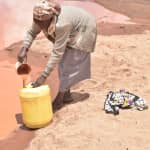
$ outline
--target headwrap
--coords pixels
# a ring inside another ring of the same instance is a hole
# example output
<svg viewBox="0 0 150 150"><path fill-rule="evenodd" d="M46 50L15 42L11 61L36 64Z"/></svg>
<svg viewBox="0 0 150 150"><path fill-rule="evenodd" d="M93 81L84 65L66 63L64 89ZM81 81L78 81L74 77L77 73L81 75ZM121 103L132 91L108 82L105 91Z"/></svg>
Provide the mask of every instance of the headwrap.
<svg viewBox="0 0 150 150"><path fill-rule="evenodd" d="M60 13L61 9L60 5L53 0L40 0L40 1L36 3L33 9L33 18L40 21L44 21L52 19L51 20L51 21L50 25L48 29L48 32L50 35L54 33L55 32L57 19Z"/></svg>
<svg viewBox="0 0 150 150"><path fill-rule="evenodd" d="M53 0L40 0L40 1L36 3L33 9L33 18L37 19L38 20L42 21L50 19L54 16L58 16L60 13L60 9L61 11L60 5Z"/></svg>

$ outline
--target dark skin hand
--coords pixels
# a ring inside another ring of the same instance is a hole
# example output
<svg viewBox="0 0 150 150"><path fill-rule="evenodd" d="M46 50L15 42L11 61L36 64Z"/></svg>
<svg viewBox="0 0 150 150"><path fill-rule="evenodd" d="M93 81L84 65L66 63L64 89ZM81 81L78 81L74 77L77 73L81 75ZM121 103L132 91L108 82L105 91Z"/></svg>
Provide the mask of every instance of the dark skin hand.
<svg viewBox="0 0 150 150"><path fill-rule="evenodd" d="M36 81L32 83L32 86L33 88L43 85L46 80L46 76L45 78L42 74L40 77L38 77Z"/></svg>
<svg viewBox="0 0 150 150"><path fill-rule="evenodd" d="M17 56L17 60L21 63L23 63L23 62L27 56L28 49L24 47L22 47Z"/></svg>

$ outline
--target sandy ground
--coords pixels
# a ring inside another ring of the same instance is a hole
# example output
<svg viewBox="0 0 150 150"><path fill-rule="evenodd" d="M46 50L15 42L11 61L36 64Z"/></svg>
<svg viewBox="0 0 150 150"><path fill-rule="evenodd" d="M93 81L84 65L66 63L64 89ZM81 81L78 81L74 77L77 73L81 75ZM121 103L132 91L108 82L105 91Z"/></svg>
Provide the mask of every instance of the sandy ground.
<svg viewBox="0 0 150 150"><path fill-rule="evenodd" d="M148 32L142 34L109 36L99 36L97 42L96 51L92 55L92 79L80 83L73 87L75 102L72 104L65 106L55 114L53 122L48 126L35 132L35 136L26 150L53 150L57 149L66 150L70 149L75 150L81 148L91 150L97 150L101 148L104 150L125 150L123 149L143 150L150 149L150 140L149 136L150 132L149 123L149 118L150 110L140 111L134 110L120 110L119 116L108 115L103 110L104 101L107 93L110 90L116 90L120 88L124 88L146 99L149 104L150 102L149 90L150 74L149 70L150 60L150 51L149 53L150 45L150 32ZM89 94L89 98L79 101L77 96L84 93ZM45 39L38 41L39 47L43 43L48 43ZM6 142L2 144L7 148Z"/></svg>
<svg viewBox="0 0 150 150"><path fill-rule="evenodd" d="M150 103L149 87L150 77L149 67L150 65L150 38L150 34L148 16L147 10L150 8L147 5L148 1L143 0L141 5L138 0L132 0L135 7L139 9L142 5L145 9L140 15L132 16L132 12L129 8L128 17L131 17L130 23L131 22L135 21L136 24L126 24L122 21L113 23L108 18L108 22L103 18L99 20L99 25L100 29L95 51L92 55L92 78L78 84L72 88L73 94L75 99L74 103L65 106L55 114L53 122L48 126L42 129L35 131L27 130L23 125L22 127L20 104L17 93L22 86L22 81L16 74L14 68L16 54L21 46L21 42L14 43L3 51L0 51L0 68L1 78L3 75L5 80L0 79L1 84L0 88L2 92L0 93L1 101L0 110L1 112L0 117L3 120L0 125L0 136L7 139L0 141L0 150L21 150L27 146L26 150L75 150L79 149L96 150L146 150L150 149L150 136L149 117L150 111L147 110L140 112L136 110L120 110L120 114L116 116L106 114L103 110L104 101L107 93L110 90L116 90L122 88L124 88L142 97L147 100L148 104ZM51 46L47 40L43 39L36 40L31 49L29 59L29 64L32 64L32 72L30 78L33 79L38 75L47 62L48 56L47 52ZM57 70L55 70L47 82L50 86L52 91L52 95L54 98L57 92L58 83ZM88 95L86 99L80 101L79 96L82 94ZM108 3L102 0L98 0L106 7ZM118 12L119 7L111 5L115 7L109 9L117 9ZM115 2L111 0L109 4L114 4ZM127 8L127 5L122 5L123 8ZM120 13L123 10L127 9L120 9ZM16 128L16 129L12 134L11 132ZM11 83L15 82L15 86ZM127 0L123 2L126 4ZM40 54L36 52L42 52ZM11 95L7 95L8 92ZM147 14L147 19L145 16Z"/></svg>
<svg viewBox="0 0 150 150"><path fill-rule="evenodd" d="M124 88L146 99L149 104L150 102L150 94L149 96L150 89L149 85L150 79L150 74L149 70L150 62L150 51L149 53L150 45L150 33L145 33L145 34L110 36L99 36L98 38L96 50L92 56L92 80L87 80L75 86L73 89L75 100L74 104L67 105L65 106L55 114L54 121L47 127L36 132L36 137L32 141L27 149L30 150L54 150L58 149L65 150L75 150L80 149L95 150L103 149L104 150L143 150L150 149L150 140L149 136L150 132L149 123L149 117L150 111L148 110L143 111L131 110L120 110L120 114L116 116L106 114L103 110L104 101L106 97L107 92L111 90L116 90L122 88ZM89 98L81 101L77 99L79 93L89 93Z"/></svg>

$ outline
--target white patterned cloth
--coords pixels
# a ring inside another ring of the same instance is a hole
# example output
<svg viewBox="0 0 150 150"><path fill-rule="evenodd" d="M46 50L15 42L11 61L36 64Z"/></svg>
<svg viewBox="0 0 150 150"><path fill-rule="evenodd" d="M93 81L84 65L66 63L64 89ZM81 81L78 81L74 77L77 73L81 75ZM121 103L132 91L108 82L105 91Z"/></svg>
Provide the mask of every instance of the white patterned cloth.
<svg viewBox="0 0 150 150"><path fill-rule="evenodd" d="M108 113L119 114L119 108L136 108L136 109L141 111L148 108L148 105L146 101L140 97L127 91L123 90L119 90L114 92L112 91L110 91L107 95L106 100L105 98L104 109L106 113Z"/></svg>

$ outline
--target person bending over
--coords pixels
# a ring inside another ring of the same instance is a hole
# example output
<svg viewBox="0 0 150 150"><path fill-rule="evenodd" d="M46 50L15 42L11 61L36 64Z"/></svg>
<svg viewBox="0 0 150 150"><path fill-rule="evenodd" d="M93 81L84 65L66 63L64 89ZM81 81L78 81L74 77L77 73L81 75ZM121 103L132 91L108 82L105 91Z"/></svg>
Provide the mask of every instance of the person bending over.
<svg viewBox="0 0 150 150"><path fill-rule="evenodd" d="M21 48L17 56L17 60L22 64L27 54L29 49L37 35L42 31L44 33L45 37L49 39L49 41L53 43L53 48L51 52L50 51L50 56L48 61L40 76L33 82L32 86L37 87L43 84L51 73L55 66L58 64L58 71L60 83L59 87L59 91L53 103L53 108L61 108L62 104L67 102L71 102L73 100L71 96L70 89L73 85L85 79L90 78L91 74L90 67L91 69L90 56L94 50L96 41L97 34L96 21L95 17L90 14L84 10L78 7L72 6L60 6L60 4L52 0L41 0L36 3L33 9L33 20L31 28L27 32Z"/></svg>

